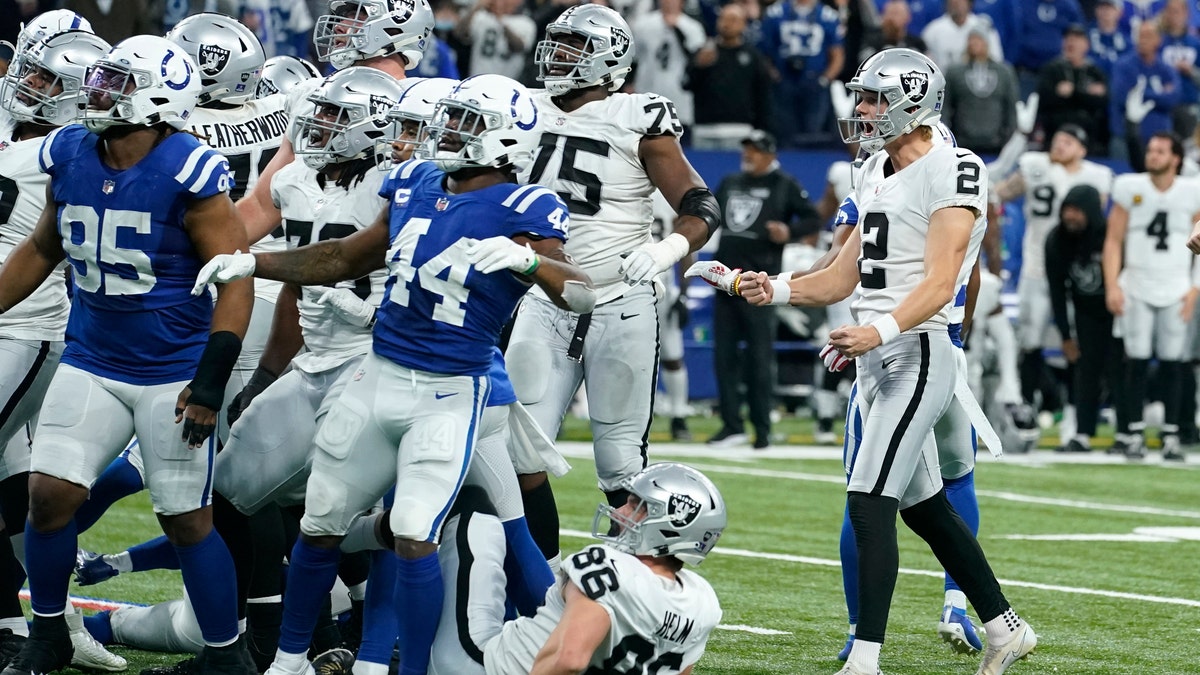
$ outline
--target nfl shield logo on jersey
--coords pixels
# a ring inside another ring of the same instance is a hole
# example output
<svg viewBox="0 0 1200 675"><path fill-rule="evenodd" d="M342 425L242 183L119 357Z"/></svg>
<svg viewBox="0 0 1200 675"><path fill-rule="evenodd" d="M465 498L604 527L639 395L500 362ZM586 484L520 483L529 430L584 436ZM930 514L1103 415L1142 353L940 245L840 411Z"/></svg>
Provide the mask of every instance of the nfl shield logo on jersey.
<svg viewBox="0 0 1200 675"><path fill-rule="evenodd" d="M910 98L911 102L918 103L923 99L928 90L928 74L917 71L911 71L900 76L904 89Z"/></svg>
<svg viewBox="0 0 1200 675"><path fill-rule="evenodd" d="M436 210L440 211L444 211L448 207L449 201L447 198L443 197L437 200L435 204Z"/></svg>
<svg viewBox="0 0 1200 675"><path fill-rule="evenodd" d="M111 195L115 189L115 182L112 180L105 180L102 185L102 190L103 194L107 195Z"/></svg>
<svg viewBox="0 0 1200 675"><path fill-rule="evenodd" d="M198 54L200 62L199 67L205 75L214 75L220 73L226 65L229 59L230 51L217 45L205 44L201 44Z"/></svg>

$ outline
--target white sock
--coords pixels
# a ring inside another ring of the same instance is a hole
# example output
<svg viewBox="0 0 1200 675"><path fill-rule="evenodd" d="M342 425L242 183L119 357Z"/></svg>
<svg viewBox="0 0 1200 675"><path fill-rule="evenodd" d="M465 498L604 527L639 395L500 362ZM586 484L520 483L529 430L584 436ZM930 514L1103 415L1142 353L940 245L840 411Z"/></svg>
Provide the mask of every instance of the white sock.
<svg viewBox="0 0 1200 675"><path fill-rule="evenodd" d="M282 651L282 649L277 649L273 664L279 666L285 673L299 673L306 670L307 662L307 654L303 653L293 654Z"/></svg>
<svg viewBox="0 0 1200 675"><path fill-rule="evenodd" d="M850 636L854 636L856 632L856 624L854 623L850 623L849 626L848 631L848 635Z"/></svg>
<svg viewBox="0 0 1200 675"><path fill-rule="evenodd" d="M995 344L999 382L994 395L997 401L1003 403L1019 403L1021 399L1017 358L1018 353L1016 337L1012 325L1007 317L1002 314L988 316L987 323L987 329Z"/></svg>
<svg viewBox="0 0 1200 675"><path fill-rule="evenodd" d="M361 659L357 659L353 665L352 670L353 675L387 675L389 669L388 665L372 663L365 661Z"/></svg>
<svg viewBox="0 0 1200 675"><path fill-rule="evenodd" d="M102 556L103 560L108 564L121 573L129 573L133 571L131 557L128 550L117 554L107 555Z"/></svg>
<svg viewBox="0 0 1200 675"><path fill-rule="evenodd" d="M561 553L554 555L551 559L550 558L547 562L553 573L557 574L560 569L562 564L562 560Z"/></svg>
<svg viewBox="0 0 1200 675"><path fill-rule="evenodd" d="M11 630L13 634L28 637L29 633L28 623L24 617L12 617L0 619L0 629L7 629Z"/></svg>
<svg viewBox="0 0 1200 675"><path fill-rule="evenodd" d="M349 596L352 601L363 601L365 597L366 585L366 581L365 581L348 588L348 592Z"/></svg>
<svg viewBox="0 0 1200 675"><path fill-rule="evenodd" d="M878 671L879 658L882 643L856 639L847 660L847 665L852 665L857 666L859 670L865 670L868 672L874 672Z"/></svg>
<svg viewBox="0 0 1200 675"><path fill-rule="evenodd" d="M953 589L951 590L945 590L945 596L944 605L949 605L956 609L966 610L966 596L961 590Z"/></svg>
<svg viewBox="0 0 1200 675"><path fill-rule="evenodd" d="M661 373L669 405L671 417L685 417L688 409L688 374L686 368L681 368L677 370L668 370L664 368Z"/></svg>
<svg viewBox="0 0 1200 675"><path fill-rule="evenodd" d="M238 634L241 635L245 633L247 629L248 624L246 618L240 618L238 621Z"/></svg>
<svg viewBox="0 0 1200 675"><path fill-rule="evenodd" d="M1010 640L1013 635L1022 627L1023 622L1011 607L997 617L985 623L985 627L988 638L989 644L1002 644Z"/></svg>

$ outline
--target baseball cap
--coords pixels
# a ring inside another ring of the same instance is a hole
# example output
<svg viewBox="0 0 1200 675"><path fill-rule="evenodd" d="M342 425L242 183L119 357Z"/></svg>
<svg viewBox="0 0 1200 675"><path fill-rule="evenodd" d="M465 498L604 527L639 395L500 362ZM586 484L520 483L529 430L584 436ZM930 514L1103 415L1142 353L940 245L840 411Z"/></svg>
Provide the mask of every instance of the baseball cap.
<svg viewBox="0 0 1200 675"><path fill-rule="evenodd" d="M1086 26L1080 23L1071 23L1064 28L1063 36L1073 35L1079 35L1087 37L1088 33Z"/></svg>
<svg viewBox="0 0 1200 675"><path fill-rule="evenodd" d="M768 132L763 130L755 129L742 140L743 145L750 145L763 152L770 153L775 153L777 149L776 138Z"/></svg>
<svg viewBox="0 0 1200 675"><path fill-rule="evenodd" d="M1112 6L1119 9L1123 8L1123 0L1098 0L1097 5L1107 5Z"/></svg>
<svg viewBox="0 0 1200 675"><path fill-rule="evenodd" d="M1056 131L1056 133L1064 133L1073 137L1086 147L1088 143L1088 134L1081 126L1071 123L1060 126Z"/></svg>

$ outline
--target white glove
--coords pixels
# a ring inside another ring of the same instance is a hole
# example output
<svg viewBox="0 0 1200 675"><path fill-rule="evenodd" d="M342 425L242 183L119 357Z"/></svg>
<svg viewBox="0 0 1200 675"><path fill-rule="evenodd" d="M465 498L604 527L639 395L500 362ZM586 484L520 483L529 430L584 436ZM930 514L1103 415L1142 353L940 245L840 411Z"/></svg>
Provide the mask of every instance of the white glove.
<svg viewBox="0 0 1200 675"><path fill-rule="evenodd" d="M1145 76L1139 76L1137 83L1126 96L1125 105L1126 120L1139 125L1155 106L1154 101L1146 101L1144 98L1145 89L1147 84Z"/></svg>
<svg viewBox="0 0 1200 675"><path fill-rule="evenodd" d="M690 243L682 234L673 233L659 242L644 244L622 255L624 259L617 271L623 275L625 283L632 285L647 283L652 283L657 275L671 268L690 251Z"/></svg>
<svg viewBox="0 0 1200 675"><path fill-rule="evenodd" d="M732 285L734 281L741 273L741 268L731 269L717 260L694 262L685 272L685 278L699 277L709 284L729 294L733 296Z"/></svg>
<svg viewBox="0 0 1200 675"><path fill-rule="evenodd" d="M351 289L332 287L317 287L305 286L303 290L305 299L312 303L329 307L346 323L363 328L372 326L376 317L376 307L358 297Z"/></svg>
<svg viewBox="0 0 1200 675"><path fill-rule="evenodd" d="M838 118L852 118L855 104L854 98L848 91L840 80L835 80L830 82L829 89L833 110Z"/></svg>
<svg viewBox="0 0 1200 675"><path fill-rule="evenodd" d="M239 250L232 254L220 254L215 256L201 268L191 294L197 296L202 294L209 283L227 283L248 277L254 274L256 267L256 260L253 254L243 253Z"/></svg>
<svg viewBox="0 0 1200 675"><path fill-rule="evenodd" d="M481 273L489 274L499 270L506 269L522 274L530 274L537 268L538 256L527 243L524 247L506 236L497 236L482 240L468 240L466 252L468 261Z"/></svg>
<svg viewBox="0 0 1200 675"><path fill-rule="evenodd" d="M825 366L829 372L839 372L845 369L852 360L842 354L831 344L828 344L821 350L820 354Z"/></svg>
<svg viewBox="0 0 1200 675"><path fill-rule="evenodd" d="M1027 135L1032 132L1036 123L1040 99L1039 94L1034 92L1024 101L1017 100L1016 105L1016 122L1018 130L1023 134Z"/></svg>

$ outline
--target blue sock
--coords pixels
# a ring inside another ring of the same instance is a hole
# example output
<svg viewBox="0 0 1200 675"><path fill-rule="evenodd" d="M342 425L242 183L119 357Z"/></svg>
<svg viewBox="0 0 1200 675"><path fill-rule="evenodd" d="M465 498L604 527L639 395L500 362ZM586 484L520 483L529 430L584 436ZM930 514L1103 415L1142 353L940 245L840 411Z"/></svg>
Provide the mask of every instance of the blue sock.
<svg viewBox="0 0 1200 675"><path fill-rule="evenodd" d="M225 646L238 638L237 600L235 572L232 559L224 542L216 531L212 530L201 542L190 546L175 546L183 581L188 594L205 643L212 646Z"/></svg>
<svg viewBox="0 0 1200 675"><path fill-rule="evenodd" d="M424 675L428 670L431 650L441 612L444 595L444 586L437 554L434 552L420 558L410 560L397 557L398 567L394 599L398 620L401 664L399 675Z"/></svg>
<svg viewBox="0 0 1200 675"><path fill-rule="evenodd" d="M44 533L38 532L27 522L25 528L25 553L28 572L32 611L35 615L48 616L60 615L64 612L68 594L69 582L73 572L77 547L77 526L72 519L63 529Z"/></svg>
<svg viewBox="0 0 1200 675"><path fill-rule="evenodd" d="M341 556L340 550L336 547L329 549L318 548L301 537L296 542L291 554L284 600L284 608L278 648L288 654L304 654L308 651L319 613L327 600L336 578Z"/></svg>
<svg viewBox="0 0 1200 675"><path fill-rule="evenodd" d="M116 502L125 497L136 493L144 489L142 477L126 457L118 456L104 471L90 490L88 498L75 514L75 519L79 533L85 532Z"/></svg>
<svg viewBox="0 0 1200 675"><path fill-rule="evenodd" d="M980 516L974 482L974 472L972 471L960 478L944 481L944 487L948 501L966 524L973 534L977 534L980 522ZM960 590L948 573L945 578L945 590Z"/></svg>
<svg viewBox="0 0 1200 675"><path fill-rule="evenodd" d="M523 516L503 523L507 544L504 566L508 584L508 593L521 615L531 617L535 615L539 606L543 604L547 589L554 584L555 577L537 545L534 541Z"/></svg>
<svg viewBox="0 0 1200 675"><path fill-rule="evenodd" d="M395 590L398 559L394 552L386 550L371 551L371 566L365 591L362 641L356 659L375 664L390 665L398 634L397 615L393 600Z"/></svg>
<svg viewBox="0 0 1200 675"><path fill-rule="evenodd" d="M849 624L858 624L858 555L855 536L849 517L848 502L847 504L841 529L840 546L841 567L844 591L848 614Z"/></svg>
<svg viewBox="0 0 1200 675"><path fill-rule="evenodd" d="M133 572L163 569L180 569L180 560L175 548L164 535L160 537L138 544L128 549Z"/></svg>
<svg viewBox="0 0 1200 675"><path fill-rule="evenodd" d="M110 621L111 611L103 611L93 615L84 617L84 626L94 639L104 645L112 644L113 640L113 634Z"/></svg>

